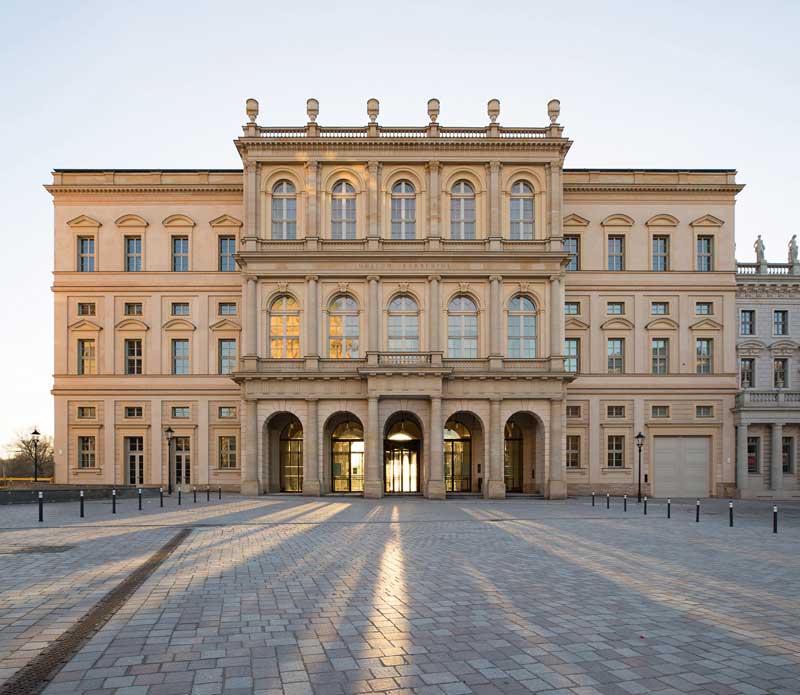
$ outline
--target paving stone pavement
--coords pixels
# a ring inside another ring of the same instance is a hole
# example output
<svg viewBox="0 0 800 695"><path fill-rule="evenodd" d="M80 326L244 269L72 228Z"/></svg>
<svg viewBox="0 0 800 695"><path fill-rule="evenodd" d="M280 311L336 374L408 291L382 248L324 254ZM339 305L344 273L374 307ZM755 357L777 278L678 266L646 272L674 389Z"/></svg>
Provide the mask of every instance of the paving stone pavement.
<svg viewBox="0 0 800 695"><path fill-rule="evenodd" d="M229 495L222 501L159 505L148 499L142 512L127 500L112 517L108 503L87 502L87 519L78 520L76 504L46 504L46 523L39 525L31 505L0 508L0 682L24 665L181 528L193 528L191 535L53 679L45 695L117 693L121 695L198 694L338 695L348 693L409 693L440 695L519 693L635 695L642 693L800 693L800 503L781 503L780 532L772 535L770 503L736 502L736 526L728 528L727 500L703 500L701 524L694 523L694 502L674 503L669 521L662 501L650 501L646 518L633 499L624 513L619 499L606 511L604 498L593 508L587 498L556 502L530 499L498 501L269 497L255 499ZM56 554L9 554L12 550L35 545L74 546Z"/></svg>

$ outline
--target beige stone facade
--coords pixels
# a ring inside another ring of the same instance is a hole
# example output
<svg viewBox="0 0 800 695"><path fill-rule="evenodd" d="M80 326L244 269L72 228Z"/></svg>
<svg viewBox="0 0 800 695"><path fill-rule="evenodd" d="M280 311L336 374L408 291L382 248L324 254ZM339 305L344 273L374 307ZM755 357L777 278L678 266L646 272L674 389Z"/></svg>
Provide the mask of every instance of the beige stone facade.
<svg viewBox="0 0 800 695"><path fill-rule="evenodd" d="M242 171L56 171L50 189L55 201L55 395L57 479L69 483L165 484L169 475L181 485L225 485L248 493L271 492L394 494L479 494L497 499L511 493L562 497L569 492L636 492L639 472L635 434L644 433L641 473L644 493L662 496L731 494L735 486L733 414L736 391L736 266L734 255L735 172L727 170L580 170L563 168L570 144L559 121L558 101L548 104L549 126L511 129L498 124L499 103L489 102L489 125L468 129L438 125L438 101L429 102L429 125L395 128L378 125L378 103L371 99L367 126L334 128L317 125L318 104L308 101L309 123L298 128L260 127L256 102L248 101L249 121L236 145L244 165ZM168 449L164 433L168 425L182 442Z"/></svg>

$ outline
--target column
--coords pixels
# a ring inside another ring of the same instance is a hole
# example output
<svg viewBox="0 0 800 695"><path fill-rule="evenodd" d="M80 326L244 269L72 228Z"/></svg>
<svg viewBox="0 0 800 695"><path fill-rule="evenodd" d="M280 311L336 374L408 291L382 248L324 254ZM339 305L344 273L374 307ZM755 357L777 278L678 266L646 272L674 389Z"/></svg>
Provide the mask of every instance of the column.
<svg viewBox="0 0 800 695"><path fill-rule="evenodd" d="M381 318L379 288L379 277L372 275L367 278L369 286L368 325L368 339L367 352L380 352L380 328Z"/></svg>
<svg viewBox="0 0 800 695"><path fill-rule="evenodd" d="M242 469L241 494L246 495L258 495L257 465L258 439L257 424L257 401L248 399L245 403L244 438Z"/></svg>
<svg viewBox="0 0 800 695"><path fill-rule="evenodd" d="M501 420L501 398L491 398L490 403L490 411L488 439L489 443L489 459L486 478L487 482L484 492L484 497L492 499L505 499L505 488L503 466L504 443L503 424Z"/></svg>
<svg viewBox="0 0 800 695"><path fill-rule="evenodd" d="M772 440L771 453L770 488L777 493L781 493L783 488L783 470L782 447L782 424L773 423L771 427Z"/></svg>
<svg viewBox="0 0 800 695"><path fill-rule="evenodd" d="M255 276L247 276L246 281L247 320L244 327L245 337L245 356L249 356L253 357L257 355L258 315L257 285Z"/></svg>
<svg viewBox="0 0 800 695"><path fill-rule="evenodd" d="M746 423L741 423L736 428L736 483L740 498L745 497L748 484L747 443L748 433L748 427Z"/></svg>
<svg viewBox="0 0 800 695"><path fill-rule="evenodd" d="M502 330L501 285L502 276L494 275L490 277L490 298L489 309L490 343L489 347L490 359L490 368L502 368L502 363L501 358L502 354L501 345Z"/></svg>
<svg viewBox="0 0 800 695"><path fill-rule="evenodd" d="M430 161L427 166L428 174L429 178L428 182L429 210L429 238L436 240L436 245L441 236L440 225L440 163L437 161Z"/></svg>
<svg viewBox="0 0 800 695"><path fill-rule="evenodd" d="M377 241L380 235L379 224L379 185L380 165L376 160L368 161L367 168L368 175L367 188L368 197L367 230L368 243L373 243L377 245Z"/></svg>
<svg viewBox="0 0 800 695"><path fill-rule="evenodd" d="M441 353L439 330L441 310L440 301L440 285L441 277L434 275L428 277L428 289L429 293L428 304L428 322L429 344L429 351L433 353Z"/></svg>
<svg viewBox="0 0 800 695"><path fill-rule="evenodd" d="M255 251L255 240L259 235L256 225L256 213L258 202L257 167L256 163L251 161L246 161L244 168L244 178L243 182L245 207L245 228L244 232L245 250L250 251Z"/></svg>
<svg viewBox="0 0 800 695"><path fill-rule="evenodd" d="M441 397L432 395L430 403L429 443L430 455L428 465L428 472L426 497L430 499L445 499L446 495L444 483L443 452L442 406Z"/></svg>
<svg viewBox="0 0 800 695"><path fill-rule="evenodd" d="M320 352L319 347L319 333L318 329L321 319L318 303L318 276L306 276L306 305L305 318L306 342L305 346L306 362L306 367L316 368Z"/></svg>
<svg viewBox="0 0 800 695"><path fill-rule="evenodd" d="M306 215L304 235L307 240L306 244L309 249L316 249L317 240L319 236L319 197L318 193L319 185L319 163L315 160L309 160L306 165L305 176Z"/></svg>
<svg viewBox="0 0 800 695"><path fill-rule="evenodd" d="M378 398L371 395L368 399L368 412L365 442L366 446L366 457L364 493L365 498L379 498L383 496L383 483L380 469L381 453L381 434L379 425Z"/></svg>
<svg viewBox="0 0 800 695"><path fill-rule="evenodd" d="M563 331L564 323L563 310L562 283L561 276L553 276L550 280L550 296L549 300L550 330L550 364L551 370L558 371L563 371Z"/></svg>
<svg viewBox="0 0 800 695"><path fill-rule="evenodd" d="M319 450L318 411L318 399L306 399L306 419L303 430L303 487L302 492L304 496L321 496L321 472Z"/></svg>
<svg viewBox="0 0 800 695"><path fill-rule="evenodd" d="M562 163L560 162L553 162L550 167L550 222L549 226L550 230L550 236L558 241L551 240L551 251L563 251L562 234Z"/></svg>
<svg viewBox="0 0 800 695"><path fill-rule="evenodd" d="M489 172L489 245L490 251L501 250L501 240L502 236L500 211L501 207L500 176L501 166L500 161L491 161L488 168Z"/></svg>
<svg viewBox="0 0 800 695"><path fill-rule="evenodd" d="M545 496L549 499L564 499L566 495L565 464L563 445L563 400L552 400L550 404L550 436L549 459L549 480Z"/></svg>

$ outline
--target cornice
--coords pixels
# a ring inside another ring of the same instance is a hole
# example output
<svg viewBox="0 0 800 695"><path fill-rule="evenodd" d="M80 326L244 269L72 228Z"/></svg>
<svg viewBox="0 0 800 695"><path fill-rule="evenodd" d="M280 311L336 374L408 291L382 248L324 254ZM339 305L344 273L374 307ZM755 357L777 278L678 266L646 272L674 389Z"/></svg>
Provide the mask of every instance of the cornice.
<svg viewBox="0 0 800 695"><path fill-rule="evenodd" d="M129 194L152 193L170 194L179 193L232 193L243 194L243 186L238 184L93 184L51 184L43 186L51 195L88 194Z"/></svg>
<svg viewBox="0 0 800 695"><path fill-rule="evenodd" d="M561 139L476 139L453 140L445 138L414 138L391 140L386 139L352 138L300 138L262 139L240 139L235 142L240 155L245 156L251 151L280 150L328 152L332 149L355 150L369 152L385 150L396 151L484 151L528 151L533 150L558 152L565 155L573 141Z"/></svg>
<svg viewBox="0 0 800 695"><path fill-rule="evenodd" d="M736 298L749 298L753 299L764 298L800 299L800 281L796 278L790 278L778 276L773 280L761 280L754 282L749 279L745 280L737 276Z"/></svg>
<svg viewBox="0 0 800 695"><path fill-rule="evenodd" d="M564 192L664 192L668 193L677 192L695 192L702 193L715 192L736 194L743 189L745 185L733 184L688 184L672 183L666 184L644 183L568 183L564 182L563 186Z"/></svg>

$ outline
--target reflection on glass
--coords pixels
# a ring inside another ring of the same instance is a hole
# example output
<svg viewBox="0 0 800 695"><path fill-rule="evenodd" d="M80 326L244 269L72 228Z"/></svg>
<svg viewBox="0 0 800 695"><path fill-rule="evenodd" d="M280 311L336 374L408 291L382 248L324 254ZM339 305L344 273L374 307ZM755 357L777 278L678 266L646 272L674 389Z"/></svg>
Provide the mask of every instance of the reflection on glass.
<svg viewBox="0 0 800 695"><path fill-rule="evenodd" d="M457 420L450 420L445 424L444 435L444 463L445 489L449 492L471 492L471 476L472 468L471 445L471 433L468 427Z"/></svg>
<svg viewBox="0 0 800 695"><path fill-rule="evenodd" d="M332 474L333 492L363 492L364 478L364 452L363 429L359 423L354 421L346 421L337 427L334 431L331 438Z"/></svg>

